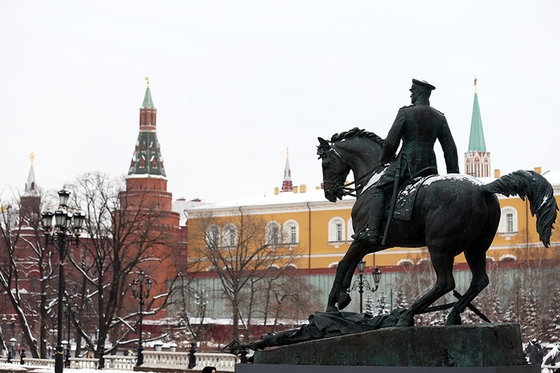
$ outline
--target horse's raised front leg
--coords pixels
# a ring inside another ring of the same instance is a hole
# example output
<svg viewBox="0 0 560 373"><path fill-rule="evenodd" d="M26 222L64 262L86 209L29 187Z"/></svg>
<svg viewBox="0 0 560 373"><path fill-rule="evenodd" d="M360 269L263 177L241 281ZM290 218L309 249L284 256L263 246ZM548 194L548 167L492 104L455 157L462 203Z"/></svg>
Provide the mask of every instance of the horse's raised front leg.
<svg viewBox="0 0 560 373"><path fill-rule="evenodd" d="M438 299L455 288L455 284L452 273L454 257L451 255L438 254L431 251L431 261L437 277L436 283L432 289L418 300L411 305L400 317L397 326L414 326L414 316L422 312Z"/></svg>
<svg viewBox="0 0 560 373"><path fill-rule="evenodd" d="M329 295L327 307L327 312L333 312L344 309L351 302L351 298L347 291L350 286L351 280L358 263L368 252L363 250L367 248L367 246L357 240L354 240L343 258L338 265L334 281Z"/></svg>

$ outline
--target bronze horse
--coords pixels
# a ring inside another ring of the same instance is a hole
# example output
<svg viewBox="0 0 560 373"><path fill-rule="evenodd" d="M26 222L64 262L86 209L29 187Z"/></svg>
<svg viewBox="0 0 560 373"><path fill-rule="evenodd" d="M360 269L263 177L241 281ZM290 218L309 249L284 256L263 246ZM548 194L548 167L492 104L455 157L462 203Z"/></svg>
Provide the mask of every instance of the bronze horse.
<svg viewBox="0 0 560 373"><path fill-rule="evenodd" d="M537 230L544 245L548 247L558 208L551 184L543 177L534 171L516 171L487 184L467 175L454 174L432 177L419 188L410 220L391 220L384 246L376 246L370 243L354 240L343 258L339 263L333 285L328 298L327 312L343 309L350 303L351 299L347 291L351 284L353 274L358 263L366 254L397 246L402 247L420 247L427 246L437 278L434 287L409 307L400 317L398 326L414 326L414 316L424 311L435 301L456 287L452 273L454 257L463 252L472 273L472 279L468 290L454 305L446 321L447 325L461 324L460 315L470 303L490 282L486 272L486 253L494 238L500 219L500 206L495 193L514 195L529 199L532 214L537 216ZM319 138L318 154L322 161L323 177L325 197L332 203L350 193L345 181L351 170L354 175L356 200L351 213L354 232L358 232L367 224L372 188L368 185L382 150L383 140L378 135L354 127L349 131L333 135L329 141Z"/></svg>

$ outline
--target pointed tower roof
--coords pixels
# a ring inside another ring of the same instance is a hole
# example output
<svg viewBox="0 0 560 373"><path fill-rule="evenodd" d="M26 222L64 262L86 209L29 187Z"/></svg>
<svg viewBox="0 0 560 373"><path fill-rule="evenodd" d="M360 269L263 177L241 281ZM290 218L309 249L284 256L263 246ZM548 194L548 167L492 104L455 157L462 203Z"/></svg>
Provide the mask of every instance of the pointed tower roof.
<svg viewBox="0 0 560 373"><path fill-rule="evenodd" d="M469 152L478 151L486 152L486 148L483 129L480 111L478 99L477 88L477 77L474 80L474 101L472 114L470 134L468 150Z"/></svg>
<svg viewBox="0 0 560 373"><path fill-rule="evenodd" d="M284 178L282 184L281 192L293 192L293 186L292 182L291 173L289 162L288 149L286 151L286 162L284 172Z"/></svg>
<svg viewBox="0 0 560 373"><path fill-rule="evenodd" d="M148 77L145 78L145 79L147 83L147 86L143 102L142 107L145 108L155 109L154 104L151 95L150 86Z"/></svg>
<svg viewBox="0 0 560 373"><path fill-rule="evenodd" d="M140 110L140 125L138 138L132 158L128 174L128 178L138 177L143 178L149 177L152 178L162 178L166 179L164 164L160 149L160 145L157 137L156 126L157 110L155 109L151 95L149 80L146 77L147 86L142 106Z"/></svg>
<svg viewBox="0 0 560 373"><path fill-rule="evenodd" d="M27 181L25 185L25 194L28 195L33 195L37 194L37 187L34 170L34 160L35 156L33 152L31 152L30 155L30 167L28 176Z"/></svg>

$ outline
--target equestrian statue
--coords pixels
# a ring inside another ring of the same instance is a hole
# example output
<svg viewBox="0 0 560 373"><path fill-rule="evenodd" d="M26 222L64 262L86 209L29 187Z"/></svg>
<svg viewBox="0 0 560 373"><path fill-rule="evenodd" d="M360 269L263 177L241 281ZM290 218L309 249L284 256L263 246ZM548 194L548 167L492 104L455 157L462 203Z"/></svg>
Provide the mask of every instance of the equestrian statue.
<svg viewBox="0 0 560 373"><path fill-rule="evenodd" d="M327 304L326 312L336 312L345 308L352 301L348 293L356 266L365 255L392 247L427 247L437 278L435 286L399 315L397 326L414 326L414 316L423 312L438 299L456 288L452 273L454 257L463 252L472 273L472 278L469 288L455 303L446 320L446 325L457 325L461 323L460 315L473 300L490 283L486 271L486 253L494 239L500 218L500 205L495 194L518 195L529 200L532 215L536 215L536 225L540 240L548 247L558 208L550 183L541 175L532 171L516 171L487 184L471 176L459 174L457 151L449 126L444 115L430 106L429 97L435 87L425 81L413 79L411 94L412 105L400 109L386 139L365 130L356 128L334 135L328 140L320 138L317 153L322 161L324 192L327 199L333 203L349 194L357 196L351 215L355 236L346 254L339 263ZM438 175L435 154L433 148L437 140L442 146L447 171L447 175ZM346 185L346 179L351 170L355 181Z"/></svg>

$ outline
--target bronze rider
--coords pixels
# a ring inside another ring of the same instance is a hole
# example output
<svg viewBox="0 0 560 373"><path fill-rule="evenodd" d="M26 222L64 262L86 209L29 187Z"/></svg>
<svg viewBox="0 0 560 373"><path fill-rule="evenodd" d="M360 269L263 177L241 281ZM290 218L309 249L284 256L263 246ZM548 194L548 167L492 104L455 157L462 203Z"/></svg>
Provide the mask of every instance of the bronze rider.
<svg viewBox="0 0 560 373"><path fill-rule="evenodd" d="M378 181L373 187L371 206L368 226L361 230L355 237L359 240L366 240L375 244L380 244L383 237L383 226L386 200L398 183L402 183L416 177L437 174L437 166L436 157L433 149L436 139L440 142L443 152L448 173L459 173L458 158L456 146L444 114L430 106L429 99L431 92L435 87L428 82L412 79L411 96L411 105L400 108L393 124L384 142L383 150L379 161L380 167L391 162ZM395 160L391 161L399 146L402 139L402 148Z"/></svg>

